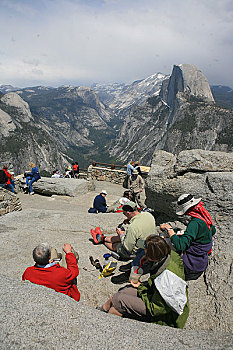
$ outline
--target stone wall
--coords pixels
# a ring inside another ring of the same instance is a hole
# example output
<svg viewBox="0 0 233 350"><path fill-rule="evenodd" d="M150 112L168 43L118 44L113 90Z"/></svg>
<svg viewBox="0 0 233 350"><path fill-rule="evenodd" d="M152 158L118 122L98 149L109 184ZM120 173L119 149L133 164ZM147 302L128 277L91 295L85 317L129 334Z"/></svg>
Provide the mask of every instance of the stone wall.
<svg viewBox="0 0 233 350"><path fill-rule="evenodd" d="M91 164L88 168L88 178L90 178L93 180L102 181L106 181L122 185L126 176L126 171L99 167L93 167Z"/></svg>
<svg viewBox="0 0 233 350"><path fill-rule="evenodd" d="M88 178L94 180L101 181L105 181L113 183L122 185L126 177L126 171L124 170L120 170L107 168L90 165L88 168ZM145 171L146 172L142 172L142 176L145 180L149 174Z"/></svg>
<svg viewBox="0 0 233 350"><path fill-rule="evenodd" d="M1 188L0 189L0 216L14 211L18 211L22 210L21 202L20 201L18 197L17 199L17 196L11 192L5 189Z"/></svg>

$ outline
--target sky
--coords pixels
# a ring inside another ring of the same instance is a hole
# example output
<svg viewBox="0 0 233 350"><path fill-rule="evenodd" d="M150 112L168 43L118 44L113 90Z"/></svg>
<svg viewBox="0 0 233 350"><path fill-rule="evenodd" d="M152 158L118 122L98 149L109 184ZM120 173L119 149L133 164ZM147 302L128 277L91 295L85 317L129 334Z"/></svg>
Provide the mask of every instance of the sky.
<svg viewBox="0 0 233 350"><path fill-rule="evenodd" d="M190 63L196 65L207 78L211 85L226 85L233 88L233 0L227 0L0 0L0 85L9 84L19 87L42 85L46 86L75 85L82 85L89 86L93 83L105 83L116 82L131 83L136 80L143 79L157 72L171 74L174 64Z"/></svg>

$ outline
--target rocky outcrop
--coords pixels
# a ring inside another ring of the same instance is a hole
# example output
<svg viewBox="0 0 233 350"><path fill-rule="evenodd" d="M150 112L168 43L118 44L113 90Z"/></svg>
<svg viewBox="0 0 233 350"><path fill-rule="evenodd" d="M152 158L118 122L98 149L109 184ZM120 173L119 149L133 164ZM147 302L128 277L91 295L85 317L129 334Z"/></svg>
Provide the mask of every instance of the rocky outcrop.
<svg viewBox="0 0 233 350"><path fill-rule="evenodd" d="M19 112L19 116L22 122L28 122L32 120L33 119L31 113L28 103L21 98L17 93L11 92L9 93L8 93L1 98L1 101L10 107L17 108Z"/></svg>
<svg viewBox="0 0 233 350"><path fill-rule="evenodd" d="M181 64L179 65L174 65L173 70L168 82L165 83L166 87L164 86L162 87L160 96L169 106L172 110L175 106L176 98L179 92L193 96L198 97L206 101L211 102L215 102L208 82L206 78L202 72L195 66L191 64Z"/></svg>
<svg viewBox="0 0 233 350"><path fill-rule="evenodd" d="M208 83L205 77L197 68L192 65L181 65L179 66L174 66L173 72L169 80L164 80L161 89L160 96L154 96L148 99L146 103L142 106L134 106L126 117L120 131L117 141L110 151L111 156L119 158L126 162L132 159L138 159L146 165L150 165L151 159L155 150L163 150L177 154L183 150L198 148L206 150L232 152L233 148L232 134L233 130L233 110L216 106L213 102L213 97Z"/></svg>
<svg viewBox="0 0 233 350"><path fill-rule="evenodd" d="M190 349L205 349L209 350L230 349L232 339L232 335L217 332L188 330L184 331L157 325L125 319L107 314L84 305L82 301L77 302L67 296L56 292L48 288L25 282L1 275L0 280L0 289L1 293L0 308L2 316L0 333L2 349L60 349L80 349L97 350L117 348L124 349L138 349L145 348L149 350L155 349L156 343L156 350L173 349L185 350ZM107 325L103 335L100 335L100 325ZM128 331L119 331L122 327ZM139 335L135 338L135 333Z"/></svg>
<svg viewBox="0 0 233 350"><path fill-rule="evenodd" d="M88 191L88 181L87 181L83 179L65 178L50 178L42 177L41 179L36 182L33 183L33 188L36 193L47 195L62 195L69 196L73 197L78 195L87 193Z"/></svg>
<svg viewBox="0 0 233 350"><path fill-rule="evenodd" d="M206 207L213 217L217 232L214 238L214 248L207 271L205 274L205 281L207 290L206 297L199 302L204 307L210 297L209 303L212 310L209 316L209 322L211 322L221 329L229 329L233 328L232 319L231 315L233 311L230 300L232 293L232 241L231 228L233 224L233 211L232 207L233 199L233 153L215 152L200 150L183 151L176 156L170 153L163 151L159 151L155 152L151 165L151 169L146 181L146 190L147 200L146 204L157 212L158 221L178 220L175 213L177 198L184 193L190 193L197 197L201 197ZM186 218L183 222L188 222Z"/></svg>
<svg viewBox="0 0 233 350"><path fill-rule="evenodd" d="M20 201L18 197L13 193L7 190L0 187L0 216L14 211L18 211L22 210L21 202Z"/></svg>

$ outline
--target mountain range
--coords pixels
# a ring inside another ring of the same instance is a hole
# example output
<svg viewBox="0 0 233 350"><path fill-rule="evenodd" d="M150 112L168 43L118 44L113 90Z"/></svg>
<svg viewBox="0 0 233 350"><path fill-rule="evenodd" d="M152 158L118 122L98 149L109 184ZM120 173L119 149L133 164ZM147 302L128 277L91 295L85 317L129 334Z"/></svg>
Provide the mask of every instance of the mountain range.
<svg viewBox="0 0 233 350"><path fill-rule="evenodd" d="M92 160L106 162L113 162L122 164L132 159L139 160L145 165L149 165L154 151L158 149L163 149L175 153L184 149L197 148L215 150L232 151L232 127L233 89L217 85L210 89L207 79L194 65L175 65L170 77L161 73L157 73L143 80L136 81L131 84L94 84L91 88L85 87L63 86L56 88L39 86L20 89L9 85L0 85L0 138L2 146L0 152L2 162L9 162L13 164L16 172L22 172L30 161L35 161L43 171L51 172L54 167L62 169L73 161L79 161L81 167L87 167Z"/></svg>

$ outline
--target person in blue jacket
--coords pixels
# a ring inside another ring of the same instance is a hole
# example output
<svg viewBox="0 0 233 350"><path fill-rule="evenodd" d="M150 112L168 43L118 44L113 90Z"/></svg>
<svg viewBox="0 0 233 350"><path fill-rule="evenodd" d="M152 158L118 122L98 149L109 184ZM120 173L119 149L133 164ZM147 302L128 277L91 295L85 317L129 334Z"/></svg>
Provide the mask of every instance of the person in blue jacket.
<svg viewBox="0 0 233 350"><path fill-rule="evenodd" d="M95 197L94 201L93 206L97 211L97 212L101 212L105 213L107 209L107 206L105 197L107 196L107 192L104 190L102 190L100 194Z"/></svg>
<svg viewBox="0 0 233 350"><path fill-rule="evenodd" d="M32 184L36 181L40 179L40 176L39 171L35 164L31 162L29 165L31 168L31 173L29 174L28 175L26 179L26 186L30 187L29 188L29 191L30 195L34 195L34 190L33 192Z"/></svg>

